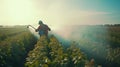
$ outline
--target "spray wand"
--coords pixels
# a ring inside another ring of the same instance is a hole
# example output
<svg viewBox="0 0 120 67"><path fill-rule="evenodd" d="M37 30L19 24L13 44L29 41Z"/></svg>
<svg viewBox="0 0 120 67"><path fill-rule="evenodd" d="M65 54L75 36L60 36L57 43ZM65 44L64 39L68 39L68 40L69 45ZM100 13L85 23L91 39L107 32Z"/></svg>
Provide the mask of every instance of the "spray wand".
<svg viewBox="0 0 120 67"><path fill-rule="evenodd" d="M31 25L28 25L27 28L31 27L35 30L37 29Z"/></svg>

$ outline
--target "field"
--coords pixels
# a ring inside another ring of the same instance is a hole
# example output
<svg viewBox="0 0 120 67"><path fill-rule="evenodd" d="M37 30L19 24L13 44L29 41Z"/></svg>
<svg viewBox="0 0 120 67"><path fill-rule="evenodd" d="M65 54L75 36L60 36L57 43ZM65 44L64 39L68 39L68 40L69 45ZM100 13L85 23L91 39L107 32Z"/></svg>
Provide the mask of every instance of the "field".
<svg viewBox="0 0 120 67"><path fill-rule="evenodd" d="M30 52L28 51L32 49L37 40L36 39L30 32L27 28L24 27L26 26L17 26L19 27L15 26L17 27L4 27L0 28L0 67L22 67L24 66L25 58L27 55L27 53Z"/></svg>
<svg viewBox="0 0 120 67"><path fill-rule="evenodd" d="M22 26L6 27L0 27L0 67L99 67L119 67L120 65L120 26L118 25L103 25L105 26L100 25L98 26L91 26L83 27L81 26L77 28L79 28L79 32L78 30L74 30L72 33L73 37L72 37L68 38L73 41L67 41L67 43L64 43L65 40L60 38L59 36L50 35L49 38L46 38L46 36L43 36L38 39L32 34L26 26ZM77 38L75 40L76 35L78 35ZM84 30L82 29L85 28Z"/></svg>
<svg viewBox="0 0 120 67"><path fill-rule="evenodd" d="M119 59L120 55L120 26L112 25L107 25L105 26L99 26L95 27L97 26L92 26L91 28L91 26L87 28L87 34L86 32L83 34L81 36L82 39L79 40L79 44L82 51L86 53L89 59L92 58L94 58L96 61L96 63L100 64L104 67L119 67L120 65L120 57Z"/></svg>

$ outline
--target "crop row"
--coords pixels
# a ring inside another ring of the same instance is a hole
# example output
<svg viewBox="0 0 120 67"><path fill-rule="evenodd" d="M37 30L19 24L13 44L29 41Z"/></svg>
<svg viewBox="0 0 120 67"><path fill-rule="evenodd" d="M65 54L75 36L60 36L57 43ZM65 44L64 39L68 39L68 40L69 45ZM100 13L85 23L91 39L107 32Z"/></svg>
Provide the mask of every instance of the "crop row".
<svg viewBox="0 0 120 67"><path fill-rule="evenodd" d="M48 39L44 36L41 36L34 48L35 49L31 50L28 54L28 57L26 59L25 67L85 67L83 66L88 67L90 67L95 66L94 59L93 59L89 62L86 57L84 53L81 51L77 45L77 43L73 42L66 48L63 48L65 47L61 44L60 43L55 36L51 36L50 39Z"/></svg>
<svg viewBox="0 0 120 67"><path fill-rule="evenodd" d="M23 67L24 66L24 62L28 52L30 51L28 50L31 50L36 42L36 38L28 31L27 32L27 28L25 32L22 27L20 30L20 27L18 32L17 30L19 29L14 29L13 32L14 30L17 34L13 36L10 36L9 38L9 36L5 39L1 41L0 42L0 67ZM12 35L15 33L10 34ZM10 30L12 29L7 29ZM11 30L10 32L12 32ZM19 33L20 32L22 33Z"/></svg>

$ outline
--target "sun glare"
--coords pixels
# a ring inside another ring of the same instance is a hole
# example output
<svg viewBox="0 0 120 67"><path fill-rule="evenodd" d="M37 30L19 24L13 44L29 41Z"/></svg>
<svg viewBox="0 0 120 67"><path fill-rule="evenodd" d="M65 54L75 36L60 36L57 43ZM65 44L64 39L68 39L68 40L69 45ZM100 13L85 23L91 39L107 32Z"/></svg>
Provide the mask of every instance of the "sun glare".
<svg viewBox="0 0 120 67"><path fill-rule="evenodd" d="M22 24L23 23L24 24L26 20L27 23L27 21L32 19L33 18L32 15L33 17L35 13L31 2L30 1L18 0L11 0L13 1L9 0L7 2L6 0L6 5L4 6L8 9L7 10L6 9L7 13L11 20L17 23L21 23Z"/></svg>

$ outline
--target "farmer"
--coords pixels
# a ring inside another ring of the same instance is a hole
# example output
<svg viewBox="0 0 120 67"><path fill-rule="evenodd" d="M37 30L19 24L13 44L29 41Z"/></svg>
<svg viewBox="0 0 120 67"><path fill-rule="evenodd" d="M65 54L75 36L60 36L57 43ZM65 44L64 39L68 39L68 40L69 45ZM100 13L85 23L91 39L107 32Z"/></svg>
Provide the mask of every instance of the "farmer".
<svg viewBox="0 0 120 67"><path fill-rule="evenodd" d="M43 24L43 23L40 19L39 23L39 27L34 31L39 32L40 37L41 36L44 35L48 36L48 31L52 31L51 30L46 24Z"/></svg>

